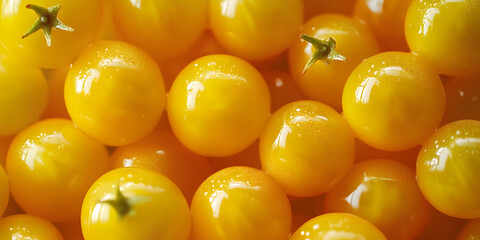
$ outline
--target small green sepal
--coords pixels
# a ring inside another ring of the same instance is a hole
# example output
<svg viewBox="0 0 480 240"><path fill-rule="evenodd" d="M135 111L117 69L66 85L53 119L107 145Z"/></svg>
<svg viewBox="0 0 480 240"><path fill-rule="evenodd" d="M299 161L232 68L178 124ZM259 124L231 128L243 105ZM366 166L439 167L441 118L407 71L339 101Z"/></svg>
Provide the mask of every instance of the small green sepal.
<svg viewBox="0 0 480 240"><path fill-rule="evenodd" d="M62 5L57 5L47 8L46 8L31 4L27 4L26 8L33 10L38 16L33 25L22 37L22 39L36 32L41 29L43 32L46 39L47 46L51 48L51 32L52 28L58 29L70 32L76 31L74 29L66 25L57 18L58 13Z"/></svg>
<svg viewBox="0 0 480 240"><path fill-rule="evenodd" d="M335 50L336 46L336 41L331 37L326 38L322 40L309 36L305 34L301 34L300 38L308 42L314 46L315 51L307 63L303 70L303 74L310 69L313 64L319 60L323 60L324 65L328 65L333 60L344 61L348 60L344 56L340 54Z"/></svg>

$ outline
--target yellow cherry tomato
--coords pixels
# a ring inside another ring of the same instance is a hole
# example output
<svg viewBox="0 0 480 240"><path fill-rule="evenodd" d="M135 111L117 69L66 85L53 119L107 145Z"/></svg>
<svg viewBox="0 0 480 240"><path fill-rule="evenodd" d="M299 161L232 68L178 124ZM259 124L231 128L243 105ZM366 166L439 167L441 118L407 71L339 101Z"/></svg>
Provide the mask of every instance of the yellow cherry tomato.
<svg viewBox="0 0 480 240"><path fill-rule="evenodd" d="M469 119L480 120L480 74L476 74L468 77L463 77L451 78L447 80L445 84L446 100L446 106L445 111L442 122L444 124L463 119Z"/></svg>
<svg viewBox="0 0 480 240"><path fill-rule="evenodd" d="M168 95L167 107L168 117L173 131L182 144L195 153L210 157L226 157L240 152L252 144L259 136L264 125L270 114L270 96L268 88L263 78L257 70L244 60L229 55L210 55L195 60L182 70L174 82Z"/></svg>
<svg viewBox="0 0 480 240"><path fill-rule="evenodd" d="M68 113L65 105L64 94L64 87L66 78L71 66L68 65L63 67L51 70L45 71L45 75L47 80L49 92L49 97L47 105L43 113L42 118L46 119L49 118L60 118L71 119Z"/></svg>
<svg viewBox="0 0 480 240"><path fill-rule="evenodd" d="M343 115L353 131L360 140L375 148L390 151L399 151L408 149L423 143L439 124L442 118L445 106L445 92L441 81L437 73L430 65L414 54L398 52L386 52L371 57L360 63L347 80L342 97Z"/></svg>
<svg viewBox="0 0 480 240"><path fill-rule="evenodd" d="M210 167L207 159L191 152L187 149L178 141L170 130L155 130L146 138L138 142L129 145L118 147L113 153L112 158L115 167L137 167L157 172L163 174L173 181L178 186L185 196L188 202L190 202L197 188L211 173Z"/></svg>
<svg viewBox="0 0 480 240"><path fill-rule="evenodd" d="M479 240L480 238L480 218L477 219L471 220L470 220L462 230L459 235L457 239L458 240Z"/></svg>
<svg viewBox="0 0 480 240"><path fill-rule="evenodd" d="M138 46L151 54L157 61L163 61L179 55L188 49L200 36L207 25L207 0L177 0L173 1L169 0L144 0L140 1L122 0L112 0L114 26L121 39Z"/></svg>
<svg viewBox="0 0 480 240"><path fill-rule="evenodd" d="M379 229L369 222L357 216L346 213L330 213L328 214L320 215L310 220L300 227L292 236L289 240L340 240L353 239L384 240L388 240Z"/></svg>
<svg viewBox="0 0 480 240"><path fill-rule="evenodd" d="M339 111L341 110L341 99L343 88L349 75L362 60L378 53L379 49L378 45L373 34L366 25L350 17L337 14L327 14L318 16L308 21L303 27L302 33L315 38L322 40L332 37L336 43L335 51L347 58L345 61L332 61L327 65L320 61L315 63L305 72L305 67L314 53L316 49L312 44L299 38L296 39L289 49L289 65L291 74L301 90L310 98L327 104Z"/></svg>
<svg viewBox="0 0 480 240"><path fill-rule="evenodd" d="M0 164L0 216L3 214L6 209L9 202L10 191L9 190L9 183L8 178L3 167Z"/></svg>
<svg viewBox="0 0 480 240"><path fill-rule="evenodd" d="M352 15L354 8L356 0L337 0L333 1L317 0L303 0L304 4L305 19L308 20L321 14L328 14L332 13L337 14L342 14L348 16Z"/></svg>
<svg viewBox="0 0 480 240"><path fill-rule="evenodd" d="M62 240L64 239L61 234L55 226L50 222L37 216L25 214L19 214L10 216L0 219L0 239L5 240L28 240Z"/></svg>
<svg viewBox="0 0 480 240"><path fill-rule="evenodd" d="M147 170L136 168L119 168L106 173L93 184L86 195L83 203L81 220L82 230L85 240L103 240L107 239L124 240L140 239L145 240L188 240L190 233L190 226L191 222L188 204L177 186L164 175Z"/></svg>
<svg viewBox="0 0 480 240"><path fill-rule="evenodd" d="M405 20L405 33L407 41L411 51L417 53L431 63L440 73L451 76L467 76L479 71L480 67L480 28L480 1L476 0L457 0L453 1L437 0L413 0L408 10Z"/></svg>
<svg viewBox="0 0 480 240"><path fill-rule="evenodd" d="M354 17L361 19L372 29L377 39L379 44L383 51L408 51L409 49L405 38L404 23L406 14L412 0L360 0L356 2L354 12Z"/></svg>
<svg viewBox="0 0 480 240"><path fill-rule="evenodd" d="M441 212L452 217L469 219L474 218L480 218L480 182L478 173L480 170L480 121L474 120L459 120L446 125L438 129L424 144L417 160L416 171L418 184L424 195L431 205Z"/></svg>
<svg viewBox="0 0 480 240"><path fill-rule="evenodd" d="M135 142L147 136L154 128L159 121L165 106L165 90L162 75L156 63L143 51L131 45L125 43L112 41L100 41L87 48L74 63L68 74L65 84L65 103L72 120L77 126L95 139L107 145L120 146Z"/></svg>
<svg viewBox="0 0 480 240"><path fill-rule="evenodd" d="M96 40L100 29L103 14L102 1L94 0L81 0L83 1L72 0L3 0L0 11L0 39L5 45L16 57L34 67L49 68L56 68L68 64L89 44ZM40 14L32 7L26 8L31 5L48 10L49 14ZM42 23L35 32L30 35L26 36L29 31L34 25L34 23ZM51 32L50 37L45 31L46 29ZM46 20L44 23L42 19Z"/></svg>
<svg viewBox="0 0 480 240"><path fill-rule="evenodd" d="M268 68L260 70L260 71L266 82L269 88L271 95L271 109L273 112L276 111L285 105L291 102L307 99L307 98L298 88L289 72L279 68Z"/></svg>
<svg viewBox="0 0 480 240"><path fill-rule="evenodd" d="M40 69L27 66L20 62L12 55L7 54L0 48L0 88L1 92L0 97L0 137L14 134L33 123L39 119L47 104L48 98L48 90L47 83Z"/></svg>
<svg viewBox="0 0 480 240"><path fill-rule="evenodd" d="M297 37L303 20L303 5L302 0L264 0L260 1L256 0L210 0L209 13L209 20L210 26L215 36L222 45L231 53L242 58L249 60L265 60L276 56L288 48L293 39Z"/></svg>
<svg viewBox="0 0 480 240"><path fill-rule="evenodd" d="M273 178L263 171L247 167L232 167L218 171L203 182L196 192L191 205L192 221L192 240L242 240L246 239L253 240L287 240L290 232L291 220L291 209L287 197L278 184Z"/></svg>
<svg viewBox="0 0 480 240"><path fill-rule="evenodd" d="M353 163L355 151L355 143L353 134L340 114L325 104L313 101L298 101L286 105L273 114L267 123L260 139L260 154L263 170L271 174L281 185L287 194L294 196L312 196L327 192L345 176Z"/></svg>
<svg viewBox="0 0 480 240"><path fill-rule="evenodd" d="M92 139L75 126L71 121L63 119L49 119L37 123L19 133L11 144L6 163L6 169L9 176L11 194L16 201L27 213L37 215L51 221L58 222L72 221L80 216L80 210L83 197L92 183L100 176L110 168L107 151L104 146Z"/></svg>
<svg viewBox="0 0 480 240"><path fill-rule="evenodd" d="M353 214L363 218L378 227L385 235L390 240L406 240L413 239L420 234L426 225L429 215L429 205L424 199L416 183L415 178L414 171L407 166L393 160L377 159L359 163L355 165L344 180L331 191L327 193L325 201L325 210L328 212L345 212Z"/></svg>

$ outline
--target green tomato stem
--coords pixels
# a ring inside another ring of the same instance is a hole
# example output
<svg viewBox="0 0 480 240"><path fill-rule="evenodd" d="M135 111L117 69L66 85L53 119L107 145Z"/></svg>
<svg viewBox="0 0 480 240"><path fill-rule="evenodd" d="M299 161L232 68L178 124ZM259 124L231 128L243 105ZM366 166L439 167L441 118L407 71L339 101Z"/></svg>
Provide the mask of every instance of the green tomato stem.
<svg viewBox="0 0 480 240"><path fill-rule="evenodd" d="M117 185L116 194L114 199L104 200L100 201L100 203L104 203L108 204L115 209L118 214L120 218L122 218L129 213L131 209L131 205L130 205L128 200L122 193L120 188L120 184L118 183Z"/></svg>
<svg viewBox="0 0 480 240"><path fill-rule="evenodd" d="M51 48L51 29L53 28L71 32L75 31L74 29L66 25L57 18L58 13L62 5L57 5L46 8L31 4L29 4L25 7L32 10L39 16L35 21L30 29L26 31L22 38L22 39L36 32L40 29L42 29L47 42L47 46Z"/></svg>
<svg viewBox="0 0 480 240"><path fill-rule="evenodd" d="M330 61L335 60L344 61L348 60L344 56L340 54L335 50L336 46L336 41L331 37L322 40L303 34L299 37L313 45L316 50L315 51L307 63L303 70L303 74L310 69L315 62L319 60L323 60L324 64L326 65L330 64Z"/></svg>

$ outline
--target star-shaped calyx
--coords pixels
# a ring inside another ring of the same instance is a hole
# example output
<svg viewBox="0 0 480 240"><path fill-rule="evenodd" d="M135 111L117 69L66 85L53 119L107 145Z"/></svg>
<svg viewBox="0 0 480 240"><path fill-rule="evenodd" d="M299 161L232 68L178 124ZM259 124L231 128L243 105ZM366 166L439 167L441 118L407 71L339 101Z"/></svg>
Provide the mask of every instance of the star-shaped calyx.
<svg viewBox="0 0 480 240"><path fill-rule="evenodd" d="M40 29L42 29L47 42L47 46L51 47L51 32L52 28L58 29L66 31L73 32L74 29L66 25L57 18L57 15L62 5L57 5L46 8L31 4L27 4L26 8L34 10L38 17L31 28L22 36L22 39L34 33Z"/></svg>
<svg viewBox="0 0 480 240"><path fill-rule="evenodd" d="M327 65L333 60L346 61L346 58L340 54L335 50L336 46L336 41L331 37L326 38L322 40L309 36L305 34L303 34L299 37L313 45L315 49L315 51L304 68L303 73L305 73L315 62L319 60L323 60L324 64Z"/></svg>

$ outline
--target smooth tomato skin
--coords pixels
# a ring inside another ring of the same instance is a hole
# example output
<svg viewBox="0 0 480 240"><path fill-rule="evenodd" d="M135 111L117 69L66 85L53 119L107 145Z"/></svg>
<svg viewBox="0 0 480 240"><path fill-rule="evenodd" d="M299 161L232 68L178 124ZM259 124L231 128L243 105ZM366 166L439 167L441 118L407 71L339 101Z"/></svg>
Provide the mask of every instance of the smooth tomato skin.
<svg viewBox="0 0 480 240"><path fill-rule="evenodd" d="M408 239L414 239L425 227L429 217L430 207L423 197L416 183L415 178L414 171L406 165L392 160L380 159L375 159L355 164L351 170L341 183L336 186L333 190L327 193L325 200L325 210L328 212L344 212L354 214L365 219L376 226L391 240Z"/></svg>
<svg viewBox="0 0 480 240"><path fill-rule="evenodd" d="M367 26L356 19L338 14L328 14L324 15L320 15L308 21L303 27L302 33L303 33L321 40L328 37L332 37L335 39L337 46L335 50L348 59L345 61L333 61L326 66L321 60L317 62L304 74L303 69L315 51L313 45L299 38L295 39L289 50L289 65L290 71L296 83L303 92L311 99L325 103L337 110L341 112L341 101L343 89L349 75L362 60L378 53L379 49L378 44L372 32Z"/></svg>
<svg viewBox="0 0 480 240"><path fill-rule="evenodd" d="M108 154L105 147L92 139L75 126L71 121L63 119L49 119L37 123L20 132L11 143L6 162L6 170L9 176L11 193L18 205L28 213L37 215L51 221L58 222L72 221L80 216L80 210L83 197L92 183L111 167L109 161Z"/></svg>
<svg viewBox="0 0 480 240"><path fill-rule="evenodd" d="M103 13L102 1L94 0L84 0L80 1L74 0L4 0L1 7L0 14L0 39L10 51L22 61L33 67L48 68L57 68L68 64L74 60L81 51L91 43L95 41L99 34ZM52 40L51 47L48 48L42 29L23 39L22 36L27 30L31 28L38 16L34 11L26 8L26 4L33 4L47 8L55 5L60 4L61 8L58 13L58 19L75 30L71 32L55 29L52 30L51 36Z"/></svg>
<svg viewBox="0 0 480 240"><path fill-rule="evenodd" d="M100 177L91 187L85 197L82 209L81 224L85 240L102 240L106 239L127 240L135 239L154 240L158 239L167 240L185 240L189 239L191 221L188 205L181 192L175 184L164 175L140 168L120 168L111 171ZM99 201L113 199L118 188L127 199L131 199L131 210L122 218L115 209L110 205Z"/></svg>
<svg viewBox="0 0 480 240"><path fill-rule="evenodd" d="M479 240L480 238L480 218L478 219L476 219L470 220L462 230L458 236L457 240Z"/></svg>
<svg viewBox="0 0 480 240"><path fill-rule="evenodd" d="M8 178L3 167L4 166L0 166L0 215L4 215L3 214L7 207L9 202L9 197L10 193L9 188L9 183Z"/></svg>
<svg viewBox="0 0 480 240"><path fill-rule="evenodd" d="M406 14L412 0L360 0L356 2L354 10L354 17L363 20L372 30L375 35L382 50L383 51L403 51L408 52L409 50L405 37L404 24Z"/></svg>
<svg viewBox="0 0 480 240"><path fill-rule="evenodd" d="M407 41L411 51L416 53L428 60L440 73L451 76L467 76L479 71L480 65L480 47L478 43L480 40L480 16L480 2L476 0L448 1L437 0L413 0L410 6L405 19L405 33Z"/></svg>
<svg viewBox="0 0 480 240"><path fill-rule="evenodd" d="M442 122L442 125L458 120L467 119L480 120L480 74L470 76L466 77L462 77L452 78L447 79L444 85L446 94L446 106L445 111Z"/></svg>
<svg viewBox="0 0 480 240"><path fill-rule="evenodd" d="M416 172L418 184L422 192L431 205L441 212L452 217L469 219L476 218L480 218L480 190L480 182L477 174L480 170L480 161L479 157L480 151L480 121L476 120L460 120L445 125L440 128L424 143L421 151L417 159Z"/></svg>
<svg viewBox="0 0 480 240"><path fill-rule="evenodd" d="M226 55L210 55L195 60L182 70L174 82L168 95L167 107L168 117L173 131L181 143L192 151L200 155L210 157L227 157L240 152L252 144L259 136L264 125L270 114L270 94L264 79L256 69L247 62L239 58Z"/></svg>
<svg viewBox="0 0 480 240"><path fill-rule="evenodd" d="M70 69L71 65L69 65L55 69L44 70L45 76L47 81L49 93L48 103L42 115L41 119L55 118L59 118L70 119L68 112L65 105L64 94L64 87L67 75Z"/></svg>
<svg viewBox="0 0 480 240"><path fill-rule="evenodd" d="M303 4L302 0L285 0L281 1L273 0L262 0L264 1L250 0L239 1L233 0L211 0L209 6L209 24L215 36L225 49L232 54L247 60L254 61L265 60L275 57L288 48L290 44L298 35L303 19Z"/></svg>
<svg viewBox="0 0 480 240"><path fill-rule="evenodd" d="M177 0L173 1L167 0L144 0L140 1L120 0L114 0L112 4L114 25L120 39L140 47L153 56L157 61L161 62L181 54L194 44L207 26L207 14L208 0Z"/></svg>
<svg viewBox="0 0 480 240"><path fill-rule="evenodd" d="M324 214L311 219L300 227L292 236L289 240L332 240L355 239L382 240L388 240L379 229L369 222L357 216L346 213L327 213L329 214Z"/></svg>
<svg viewBox="0 0 480 240"><path fill-rule="evenodd" d="M408 149L423 143L440 123L445 107L445 92L441 81L436 71L419 57L411 53L393 52L385 52L366 59L352 72L345 85L342 98L343 114L350 127L358 138L372 147L388 151L399 151Z"/></svg>
<svg viewBox="0 0 480 240"><path fill-rule="evenodd" d="M0 45L0 88L2 92L0 95L0 117L0 137L11 135L20 131L29 125L35 122L39 119L47 104L48 98L48 87L45 78L40 69L36 68L30 67L17 60L15 56L5 53L5 51Z"/></svg>
<svg viewBox="0 0 480 240"><path fill-rule="evenodd" d="M282 107L287 104L295 101L308 99L298 88L289 72L279 68L268 67L268 68L259 70L260 71L266 82L269 88L271 95L271 111L274 112Z"/></svg>
<svg viewBox="0 0 480 240"><path fill-rule="evenodd" d="M64 239L61 234L55 226L50 222L46 220L36 216L27 214L19 214L10 216L0 219L0 239L10 240L21 239L48 240L62 240Z"/></svg>
<svg viewBox="0 0 480 240"><path fill-rule="evenodd" d="M258 240L287 240L290 232L291 220L291 208L287 197L276 181L269 175L263 171L247 167L231 167L216 172L203 182L196 192L191 205L192 222L193 224L191 240L241 240L245 239Z"/></svg>
<svg viewBox="0 0 480 240"><path fill-rule="evenodd" d="M273 114L266 124L260 139L260 156L262 164L262 169L272 175L280 184L288 195L301 197L313 196L330 191L347 173L354 161L355 147L354 135L341 115L327 105L313 101L298 101L286 105Z"/></svg>
<svg viewBox="0 0 480 240"><path fill-rule="evenodd" d="M190 202L198 186L212 173L207 159L191 152L181 144L170 130L154 130L151 134L141 141L128 145L119 147L115 150L112 156L112 161L115 167L135 167L149 170L163 174L170 179L180 188L188 202Z"/></svg>
<svg viewBox="0 0 480 240"><path fill-rule="evenodd" d="M113 41L100 41L88 47L73 64L68 74L65 84L65 102L69 115L77 126L98 141L111 146L120 146L135 142L147 136L155 127L159 121L165 106L165 89L161 72L153 59L146 53L130 44Z"/></svg>
<svg viewBox="0 0 480 240"><path fill-rule="evenodd" d="M312 0L303 0L304 4L304 9L305 19L308 20L321 14L341 14L347 16L351 16L353 12L356 0L338 0L334 1Z"/></svg>

